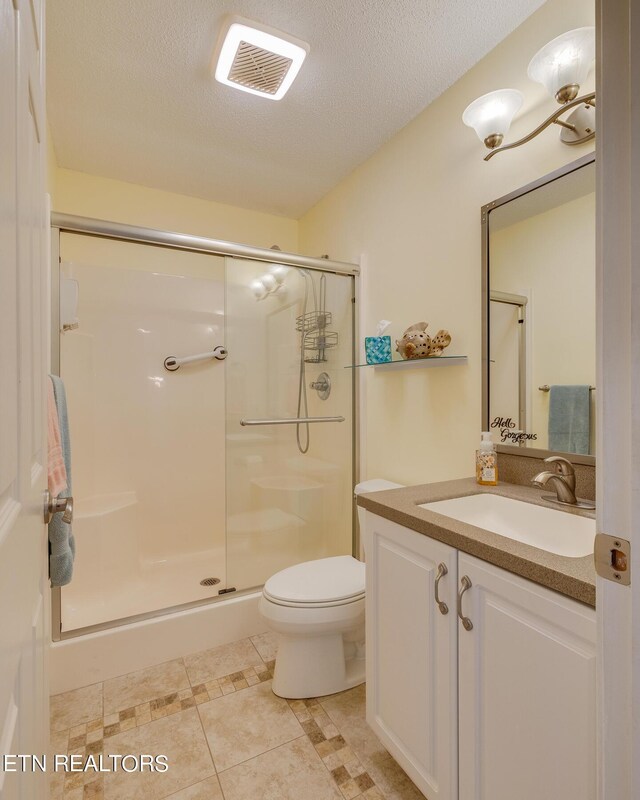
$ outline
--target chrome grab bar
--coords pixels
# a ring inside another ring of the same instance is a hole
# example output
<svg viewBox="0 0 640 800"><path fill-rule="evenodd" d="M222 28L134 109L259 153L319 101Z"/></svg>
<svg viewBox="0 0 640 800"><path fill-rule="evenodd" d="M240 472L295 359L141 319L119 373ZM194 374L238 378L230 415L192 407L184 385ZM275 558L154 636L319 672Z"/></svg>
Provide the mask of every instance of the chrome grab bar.
<svg viewBox="0 0 640 800"><path fill-rule="evenodd" d="M180 358L171 355L164 360L164 367L169 371L176 371L182 365L211 359L222 360L226 359L228 353L225 347L220 346L216 346L213 351L193 355Z"/></svg>
<svg viewBox="0 0 640 800"><path fill-rule="evenodd" d="M245 426L255 426L275 425L298 424L317 423L332 422L345 422L344 416L328 416L326 417L308 417L300 418L278 419L240 419L240 425Z"/></svg>

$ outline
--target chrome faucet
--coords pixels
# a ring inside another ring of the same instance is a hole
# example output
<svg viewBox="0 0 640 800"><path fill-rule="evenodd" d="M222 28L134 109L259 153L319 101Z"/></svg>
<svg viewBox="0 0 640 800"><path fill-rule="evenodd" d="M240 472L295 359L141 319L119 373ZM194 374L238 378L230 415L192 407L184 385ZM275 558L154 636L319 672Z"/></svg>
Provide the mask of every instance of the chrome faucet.
<svg viewBox="0 0 640 800"><path fill-rule="evenodd" d="M564 505L585 509L595 509L595 505L592 501L579 500L575 493L576 480L574 467L570 461L560 456L550 456L543 461L551 466L553 471L542 471L531 480L534 485L541 488L549 484L555 489L557 495L542 495L543 499Z"/></svg>

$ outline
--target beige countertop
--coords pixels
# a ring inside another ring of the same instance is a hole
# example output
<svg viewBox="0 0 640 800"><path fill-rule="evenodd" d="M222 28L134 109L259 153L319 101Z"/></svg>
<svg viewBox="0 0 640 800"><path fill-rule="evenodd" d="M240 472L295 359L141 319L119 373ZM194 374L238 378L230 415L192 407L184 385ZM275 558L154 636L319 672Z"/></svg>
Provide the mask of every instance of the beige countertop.
<svg viewBox="0 0 640 800"><path fill-rule="evenodd" d="M595 608L595 572L593 556L574 558L553 554L420 507L421 504L486 492L549 507L540 497L540 490L532 487L501 483L496 486L479 486L474 478L464 479L388 490L361 495L357 498L358 504L369 511L527 579L591 606ZM568 512L594 518L594 512L562 508Z"/></svg>

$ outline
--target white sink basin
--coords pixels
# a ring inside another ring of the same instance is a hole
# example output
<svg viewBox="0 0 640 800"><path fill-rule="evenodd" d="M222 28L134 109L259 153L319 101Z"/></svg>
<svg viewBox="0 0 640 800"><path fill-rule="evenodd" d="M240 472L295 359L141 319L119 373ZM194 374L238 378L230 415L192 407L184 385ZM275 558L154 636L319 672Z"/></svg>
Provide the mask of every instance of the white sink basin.
<svg viewBox="0 0 640 800"><path fill-rule="evenodd" d="M559 555L577 558L593 554L596 520L558 510L520 501L494 494L483 493L424 504L420 507L490 531L494 533Z"/></svg>

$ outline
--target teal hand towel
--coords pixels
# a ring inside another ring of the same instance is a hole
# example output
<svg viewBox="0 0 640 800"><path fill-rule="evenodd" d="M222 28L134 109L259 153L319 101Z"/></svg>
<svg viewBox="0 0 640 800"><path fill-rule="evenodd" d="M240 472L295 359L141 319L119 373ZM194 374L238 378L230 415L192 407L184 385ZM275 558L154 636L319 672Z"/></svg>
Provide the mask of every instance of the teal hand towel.
<svg viewBox="0 0 640 800"><path fill-rule="evenodd" d="M550 389L549 415L548 424L549 450L580 454L590 454L590 385L552 385Z"/></svg>
<svg viewBox="0 0 640 800"><path fill-rule="evenodd" d="M50 563L50 578L52 586L62 586L67 584L72 580L75 551L75 542L70 525L62 521L62 514L54 514L48 528ZM70 436L65 389L61 378L51 374L56 406L58 415L61 443L67 478L67 488L60 493L59 497L68 497L72 496L71 473L71 459Z"/></svg>

